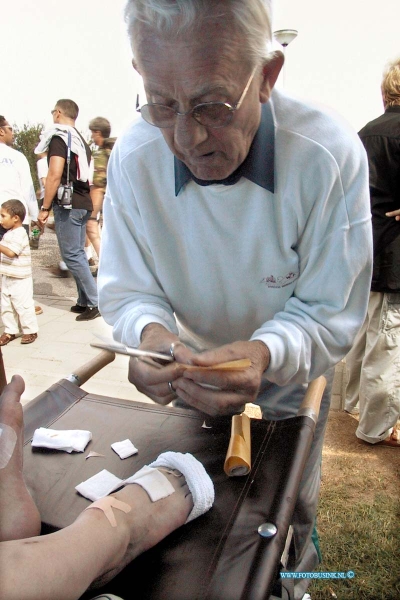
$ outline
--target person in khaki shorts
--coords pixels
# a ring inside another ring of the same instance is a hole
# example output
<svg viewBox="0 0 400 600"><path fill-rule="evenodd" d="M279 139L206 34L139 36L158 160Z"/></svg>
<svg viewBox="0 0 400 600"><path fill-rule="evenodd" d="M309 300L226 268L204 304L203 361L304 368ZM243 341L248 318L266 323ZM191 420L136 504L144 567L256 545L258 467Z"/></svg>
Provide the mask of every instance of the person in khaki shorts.
<svg viewBox="0 0 400 600"><path fill-rule="evenodd" d="M19 332L19 323L23 333L21 340L21 344L29 344L35 341L38 335L38 328L33 297L33 287L29 238L22 224L26 213L24 205L21 201L12 199L3 203L1 207L1 223L7 231L4 235L0 245L0 252L1 258L0 271L2 275L1 298L1 315L5 329L4 333L0 336L0 346L3 346L14 340Z"/></svg>
<svg viewBox="0 0 400 600"><path fill-rule="evenodd" d="M399 378L400 356L400 137L400 58L390 64L384 73L381 86L384 113L364 126L359 133L367 153L369 165L369 180L374 246L373 271L367 316L346 359L349 377L346 393L345 410L350 413L356 412L359 404L359 424L355 435L365 443L395 448L400 448L400 385Z"/></svg>
<svg viewBox="0 0 400 600"><path fill-rule="evenodd" d="M87 223L87 241L89 240L93 246L98 257L100 256L100 246L101 240L100 223L100 219L107 182L107 167L109 158L116 139L110 137L111 129L111 124L105 117L96 117L90 121L89 128L91 132L92 140L97 147L93 155L94 166L93 179L90 191L91 198L93 203L93 211Z"/></svg>

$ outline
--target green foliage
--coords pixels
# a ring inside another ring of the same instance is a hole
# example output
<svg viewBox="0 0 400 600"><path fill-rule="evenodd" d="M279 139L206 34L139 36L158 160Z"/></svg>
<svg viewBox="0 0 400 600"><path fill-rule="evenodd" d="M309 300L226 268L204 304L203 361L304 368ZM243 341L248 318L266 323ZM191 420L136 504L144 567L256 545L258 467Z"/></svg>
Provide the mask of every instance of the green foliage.
<svg viewBox="0 0 400 600"><path fill-rule="evenodd" d="M14 132L14 148L24 154L28 161L35 190L39 189L39 184L37 176L37 170L36 165L38 158L38 156L34 154L34 150L40 139L40 135L45 127L42 123L34 124L27 123L21 128L13 124Z"/></svg>

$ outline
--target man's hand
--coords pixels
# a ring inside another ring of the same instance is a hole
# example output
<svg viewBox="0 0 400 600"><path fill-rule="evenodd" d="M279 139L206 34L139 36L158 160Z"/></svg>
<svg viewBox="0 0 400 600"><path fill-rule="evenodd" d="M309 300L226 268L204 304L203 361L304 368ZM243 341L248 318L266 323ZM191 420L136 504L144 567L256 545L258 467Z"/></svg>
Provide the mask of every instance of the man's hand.
<svg viewBox="0 0 400 600"><path fill-rule="evenodd" d="M38 219L38 223L39 227L43 232L45 224L48 220L49 216L49 211L45 211L41 210L39 212Z"/></svg>
<svg viewBox="0 0 400 600"><path fill-rule="evenodd" d="M256 399L261 382L262 375L269 365L270 354L266 345L259 341L243 342L236 342L196 355L178 340L180 339L159 324L153 323L144 328L142 335L142 341L139 348L168 354L171 343L175 343L174 352L176 361L165 365L152 361L153 365L138 358L130 358L128 379L141 392L157 403L164 405L168 404L178 396L190 406L212 416L233 414L243 412L245 404ZM198 366L210 366L221 363L244 358L251 359L251 366L243 371L196 370L186 369L185 365Z"/></svg>
<svg viewBox="0 0 400 600"><path fill-rule="evenodd" d="M177 395L171 388L175 380L183 375L184 369L179 363L183 363L190 364L191 360L195 355L180 342L178 337L170 332L161 325L156 323L151 323L144 328L139 349L159 352L169 355L169 350L172 343L176 344L174 351L176 362L167 363L162 365L154 360L146 361L136 358L131 358L129 364L128 380L135 385L140 392L146 395L158 404L165 405L169 404L172 400L176 399Z"/></svg>
<svg viewBox="0 0 400 600"><path fill-rule="evenodd" d="M34 221L32 220L30 224L32 229L36 227L40 229L41 233L43 233L44 228L42 224L38 221Z"/></svg>
<svg viewBox="0 0 400 600"><path fill-rule="evenodd" d="M243 342L229 344L200 354L194 355L191 361L193 365L208 366L237 359L250 358L252 365L243 371L220 371L216 370L202 371L185 370L182 376L173 383L174 388L181 399L192 407L212 416L233 414L243 412L246 403L253 402L256 398L260 387L262 374L267 369L270 359L270 354L266 345L259 341ZM212 386L217 389L202 386ZM179 346L175 354L178 354Z"/></svg>
<svg viewBox="0 0 400 600"><path fill-rule="evenodd" d="M394 217L396 221L400 221L400 209L399 209L385 213L387 217Z"/></svg>

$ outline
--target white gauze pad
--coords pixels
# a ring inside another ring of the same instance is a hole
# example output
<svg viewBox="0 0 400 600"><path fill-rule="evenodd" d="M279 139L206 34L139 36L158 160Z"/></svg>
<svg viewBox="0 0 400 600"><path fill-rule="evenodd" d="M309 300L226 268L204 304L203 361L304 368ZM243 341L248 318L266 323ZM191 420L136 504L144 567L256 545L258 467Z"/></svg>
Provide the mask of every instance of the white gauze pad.
<svg viewBox="0 0 400 600"><path fill-rule="evenodd" d="M14 451L17 441L17 435L15 431L9 426L0 422L0 469L5 468L7 465Z"/></svg>
<svg viewBox="0 0 400 600"><path fill-rule="evenodd" d="M158 470L147 466L145 466L132 476L125 480L123 484L139 484L147 493L152 502L155 502L172 494L175 490L171 483L163 473Z"/></svg>

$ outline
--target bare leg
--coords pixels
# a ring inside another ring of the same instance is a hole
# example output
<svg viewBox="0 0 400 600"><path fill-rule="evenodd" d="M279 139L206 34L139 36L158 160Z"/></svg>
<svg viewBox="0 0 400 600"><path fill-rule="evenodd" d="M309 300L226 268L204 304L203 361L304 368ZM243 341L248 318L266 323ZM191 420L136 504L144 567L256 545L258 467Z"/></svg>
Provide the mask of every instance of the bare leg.
<svg viewBox="0 0 400 600"><path fill-rule="evenodd" d="M98 509L85 510L72 525L53 534L38 536L40 529L40 515L24 483L22 475L22 448L23 414L20 398L24 390L24 382L20 376L14 376L5 389L0 399L0 422L12 428L16 432L17 440L8 464L0 470L0 504L1 526L0 561L1 584L0 589L0 600L33 600L39 597L43 600L76 600L93 584L100 585L111 579L137 556L157 543L185 522L194 505L184 476L164 473L176 490L172 495L153 503L141 487L134 484L128 485L113 495L116 499L129 505L131 512L113 511L118 526L112 527L104 513Z"/></svg>
<svg viewBox="0 0 400 600"><path fill-rule="evenodd" d="M128 485L112 496L128 504L133 509L127 514L118 510L113 511L118 525L113 528L102 511L93 509L84 511L72 525L53 534L28 539L0 543L0 570L3 574L0 590L0 600L35 600L39 597L43 600L77 600L94 581L94 586L103 584L111 579L134 558L160 541L175 529L184 524L193 506L192 499L183 476L166 474L176 490L172 495L152 503L145 491L137 485Z"/></svg>
<svg viewBox="0 0 400 600"><path fill-rule="evenodd" d="M0 470L1 496L0 510L3 517L3 540L0 544L0 571L1 575L0 600L38 600L77 600L88 588L102 585L114 577L131 561L140 554L156 544L174 530L184 524L193 507L193 501L184 477L178 473L163 472L176 490L168 497L152 502L147 494L139 485L131 484L111 495L132 509L126 513L116 508L113 512L117 524L114 528L101 509L84 510L72 525L53 534L38 536L40 516L22 480L22 444L23 412L19 401L24 388L22 377L14 376L11 383L6 387L1 397L0 408L1 421L14 429L17 435L17 443L8 465ZM14 539L19 536L26 537L30 535L29 539Z"/></svg>
<svg viewBox="0 0 400 600"><path fill-rule="evenodd" d="M93 205L92 218L87 222L86 227L87 236L92 244L98 257L100 256L100 249L101 239L99 222L98 220L94 220L98 215L102 208L104 196L104 191L100 188L92 187L90 193Z"/></svg>
<svg viewBox="0 0 400 600"><path fill-rule="evenodd" d="M0 398L0 423L7 425L16 433L17 439L12 455L7 465L0 469L0 541L26 538L39 534L41 525L39 513L25 485L22 472L23 464L22 460L23 436L23 410L19 399L25 388L24 380L16 374L5 388Z"/></svg>
<svg viewBox="0 0 400 600"><path fill-rule="evenodd" d="M86 230L87 236L94 248L98 257L100 253L100 246L101 242L100 231L98 221L91 219L87 221Z"/></svg>

